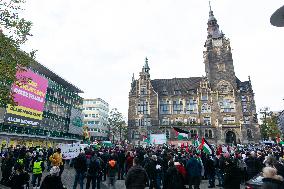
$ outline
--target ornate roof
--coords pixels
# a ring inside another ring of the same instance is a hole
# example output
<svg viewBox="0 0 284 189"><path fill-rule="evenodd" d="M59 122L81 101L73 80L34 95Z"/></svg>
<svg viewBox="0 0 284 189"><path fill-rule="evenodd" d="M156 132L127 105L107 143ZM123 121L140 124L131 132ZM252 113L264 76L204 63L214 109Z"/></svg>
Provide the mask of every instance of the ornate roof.
<svg viewBox="0 0 284 189"><path fill-rule="evenodd" d="M175 94L175 91L180 91L181 94L185 94L190 90L196 89L200 86L200 82L202 79L202 77L191 77L189 78L182 78L164 79L159 79L151 80L151 83L155 91L159 94L163 94L168 93L166 94L171 95Z"/></svg>

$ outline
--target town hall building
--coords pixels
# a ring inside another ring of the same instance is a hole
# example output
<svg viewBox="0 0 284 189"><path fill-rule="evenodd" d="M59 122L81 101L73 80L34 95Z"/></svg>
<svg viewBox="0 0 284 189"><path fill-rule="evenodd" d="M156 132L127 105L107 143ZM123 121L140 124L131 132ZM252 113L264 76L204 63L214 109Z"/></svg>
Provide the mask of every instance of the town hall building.
<svg viewBox="0 0 284 189"><path fill-rule="evenodd" d="M246 81L240 81L237 77L235 73L231 50L230 41L220 30L213 12L210 7L207 32L208 33L203 54L206 76L204 77L196 77L165 79L157 79L151 80L149 63L147 57L138 79L132 78L131 89L129 93L128 126L129 130L128 134L130 141L135 142L142 141L143 138L148 137L152 134L166 134L167 141L176 141L177 137L173 127L177 127L181 129L189 132L189 140L193 139L197 134L199 138L205 137L207 141L214 144L231 143L252 143L260 141L260 132L257 118L255 100L250 78Z"/></svg>

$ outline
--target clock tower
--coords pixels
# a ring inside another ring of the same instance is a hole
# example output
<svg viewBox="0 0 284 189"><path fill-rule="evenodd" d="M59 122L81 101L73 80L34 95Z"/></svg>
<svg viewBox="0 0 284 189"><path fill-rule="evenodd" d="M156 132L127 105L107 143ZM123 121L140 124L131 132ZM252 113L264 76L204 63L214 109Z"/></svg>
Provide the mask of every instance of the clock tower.
<svg viewBox="0 0 284 189"><path fill-rule="evenodd" d="M207 39L204 46L206 50L203 52L205 67L206 75L209 81L210 85L213 90L216 90L218 85L221 81L225 81L231 85L236 90L236 78L234 70L232 55L231 51L230 42L225 36L222 31L219 30L219 26L216 19L210 6L210 8L207 31L208 35L207 34Z"/></svg>

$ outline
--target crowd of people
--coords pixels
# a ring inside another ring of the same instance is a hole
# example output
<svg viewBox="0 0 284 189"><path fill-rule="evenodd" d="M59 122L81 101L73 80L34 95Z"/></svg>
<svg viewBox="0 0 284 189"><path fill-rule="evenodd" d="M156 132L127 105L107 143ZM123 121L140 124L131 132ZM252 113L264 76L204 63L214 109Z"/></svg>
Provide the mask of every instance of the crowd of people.
<svg viewBox="0 0 284 189"><path fill-rule="evenodd" d="M92 148L86 148L75 158L71 160L63 160L60 149L41 149L20 147L14 148L2 149L1 173L2 172L1 184L16 189L36 188L45 189L55 188L60 189L66 188L62 182L61 176L64 171L64 163L75 169L73 188L100 189L102 181L107 181L108 188L115 188L115 184L117 180L125 180L125 185L127 189L143 189L147 186L151 189L185 189L186 187L192 189L200 189L201 180L208 180L208 188L215 188L216 186L226 189L240 189L240 185L260 174L264 177L262 187L264 189L284 189L283 179L284 177L284 169L283 148L280 146L267 146L261 145L237 147L237 146L223 148L220 146L215 148L214 153L208 154L193 146L185 148L164 145L162 146L134 147L124 146ZM42 179L42 175L45 170L50 173Z"/></svg>

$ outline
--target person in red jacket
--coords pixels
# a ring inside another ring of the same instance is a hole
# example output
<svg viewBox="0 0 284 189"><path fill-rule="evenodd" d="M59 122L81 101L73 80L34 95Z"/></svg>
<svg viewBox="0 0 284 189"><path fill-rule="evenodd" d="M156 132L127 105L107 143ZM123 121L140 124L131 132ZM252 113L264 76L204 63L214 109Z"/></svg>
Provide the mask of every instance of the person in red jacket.
<svg viewBox="0 0 284 189"><path fill-rule="evenodd" d="M132 152L128 152L127 156L126 157L126 175L128 171L133 165L133 162L134 156Z"/></svg>

